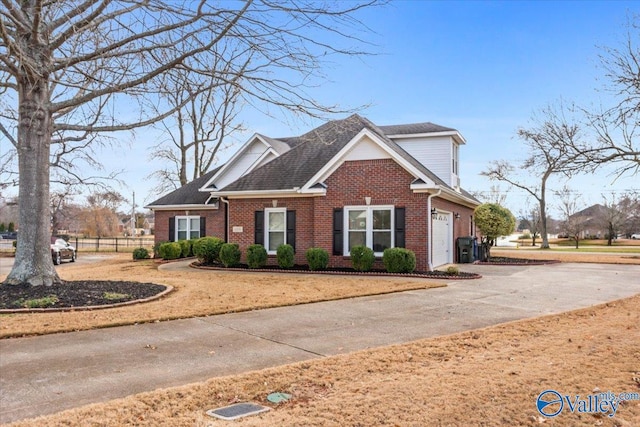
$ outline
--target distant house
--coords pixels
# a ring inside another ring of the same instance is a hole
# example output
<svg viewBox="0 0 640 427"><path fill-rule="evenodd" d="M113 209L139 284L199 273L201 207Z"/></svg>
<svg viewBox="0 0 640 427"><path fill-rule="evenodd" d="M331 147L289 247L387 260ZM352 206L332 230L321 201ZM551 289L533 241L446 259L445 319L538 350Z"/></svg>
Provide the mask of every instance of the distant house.
<svg viewBox="0 0 640 427"><path fill-rule="evenodd" d="M603 205L595 204L581 211L577 212L569 217L571 221L579 221L581 230L578 237L582 239L593 237L600 238L604 238L608 233L606 225L603 221L603 218L606 218L606 209Z"/></svg>
<svg viewBox="0 0 640 427"><path fill-rule="evenodd" d="M322 247L330 253L330 266L350 266L349 252L353 245L363 244L371 248L379 258L388 247L405 247L415 252L419 271L455 262L455 238L475 234L473 211L480 203L459 185L459 148L467 142L457 130L429 123L379 126L356 114L342 120L331 121L300 136L275 139L261 134L254 134L227 163L148 205L155 215L155 241L170 241L216 235L227 241L238 243L243 252L252 243L264 244L269 254L274 255L278 244L287 243L295 247L297 263L305 264L305 251L311 247Z"/></svg>

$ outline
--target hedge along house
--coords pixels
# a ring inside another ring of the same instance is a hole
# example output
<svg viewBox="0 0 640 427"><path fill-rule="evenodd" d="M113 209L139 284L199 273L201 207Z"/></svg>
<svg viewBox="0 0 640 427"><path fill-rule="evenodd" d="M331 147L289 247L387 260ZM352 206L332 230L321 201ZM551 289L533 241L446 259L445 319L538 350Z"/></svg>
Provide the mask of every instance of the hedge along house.
<svg viewBox="0 0 640 427"><path fill-rule="evenodd" d="M406 247L416 253L418 270L429 270L444 264L455 262L455 238L475 234L473 211L479 202L459 186L459 147L466 142L457 130L428 123L386 126L378 126L356 114L345 119L331 121L301 136L274 139L256 133L226 164L146 206L155 212L155 241L169 241L206 236L216 236L238 244L243 252L253 243L263 244L270 255L274 255L279 244L287 243L295 247L297 263L306 264L305 251L312 247L325 248L330 254L330 267L350 266L349 251L354 245L365 244L380 258L385 247Z"/></svg>

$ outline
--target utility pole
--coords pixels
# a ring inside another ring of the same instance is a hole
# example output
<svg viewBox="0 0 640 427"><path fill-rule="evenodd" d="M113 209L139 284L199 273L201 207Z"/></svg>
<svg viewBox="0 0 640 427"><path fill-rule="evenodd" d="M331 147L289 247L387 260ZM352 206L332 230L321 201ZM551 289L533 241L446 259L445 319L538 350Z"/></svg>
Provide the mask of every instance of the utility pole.
<svg viewBox="0 0 640 427"><path fill-rule="evenodd" d="M135 237L136 220L135 211L136 206L135 201L135 192L133 192L132 214L131 221L131 237Z"/></svg>

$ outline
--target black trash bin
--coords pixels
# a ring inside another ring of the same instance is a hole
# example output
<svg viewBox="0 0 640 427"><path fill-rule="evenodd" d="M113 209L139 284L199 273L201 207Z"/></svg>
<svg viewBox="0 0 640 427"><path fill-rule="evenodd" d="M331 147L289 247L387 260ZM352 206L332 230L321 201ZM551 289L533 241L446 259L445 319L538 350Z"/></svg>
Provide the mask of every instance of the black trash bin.
<svg viewBox="0 0 640 427"><path fill-rule="evenodd" d="M489 249L488 248L488 243L483 242L477 246L477 257L476 259L482 262L487 262L488 260Z"/></svg>
<svg viewBox="0 0 640 427"><path fill-rule="evenodd" d="M470 236L460 237L457 239L457 243L458 263L474 263L474 237Z"/></svg>

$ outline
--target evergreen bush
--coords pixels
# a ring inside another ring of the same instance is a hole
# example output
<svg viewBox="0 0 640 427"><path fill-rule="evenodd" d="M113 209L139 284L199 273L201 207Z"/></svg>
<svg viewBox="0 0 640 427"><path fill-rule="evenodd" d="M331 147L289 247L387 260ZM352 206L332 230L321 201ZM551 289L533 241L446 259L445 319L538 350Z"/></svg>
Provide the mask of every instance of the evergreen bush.
<svg viewBox="0 0 640 427"><path fill-rule="evenodd" d="M191 256L192 256L192 241L190 240L179 240L178 243L180 244L181 248L181 257L184 258Z"/></svg>
<svg viewBox="0 0 640 427"><path fill-rule="evenodd" d="M261 268L265 266L267 262L268 257L267 252L263 245L259 244L253 244L248 247L246 253L247 263L250 268Z"/></svg>
<svg viewBox="0 0 640 427"><path fill-rule="evenodd" d="M215 237L202 237L193 244L193 253L199 260L202 264L214 264L219 262L220 260L219 256L221 247L225 243L222 239Z"/></svg>
<svg viewBox="0 0 640 427"><path fill-rule="evenodd" d="M318 270L323 270L327 268L329 261L329 257L328 253L325 249L319 248L309 248L305 254L309 267L309 269L313 271Z"/></svg>
<svg viewBox="0 0 640 427"><path fill-rule="evenodd" d="M370 271L373 266L375 260L375 256L373 250L363 245L357 245L352 247L350 254L351 259L353 268L357 271Z"/></svg>
<svg viewBox="0 0 640 427"><path fill-rule="evenodd" d="M386 248L383 253L383 263L387 272L394 273L410 273L414 271L416 267L416 257L413 251L403 248Z"/></svg>
<svg viewBox="0 0 640 427"><path fill-rule="evenodd" d="M241 252L237 243L224 243L221 247L219 257L220 257L220 261L226 268L237 266L240 262L241 256Z"/></svg>
<svg viewBox="0 0 640 427"><path fill-rule="evenodd" d="M148 259L149 257L149 251L145 248L140 247L133 250L133 259L135 260Z"/></svg>
<svg viewBox="0 0 640 427"><path fill-rule="evenodd" d="M288 269L294 267L294 250L292 245L286 244L280 244L277 249L276 254L278 266L281 268Z"/></svg>
<svg viewBox="0 0 640 427"><path fill-rule="evenodd" d="M182 249L179 243L175 242L167 242L160 245L158 250L160 257L166 260L172 260L180 258Z"/></svg>

